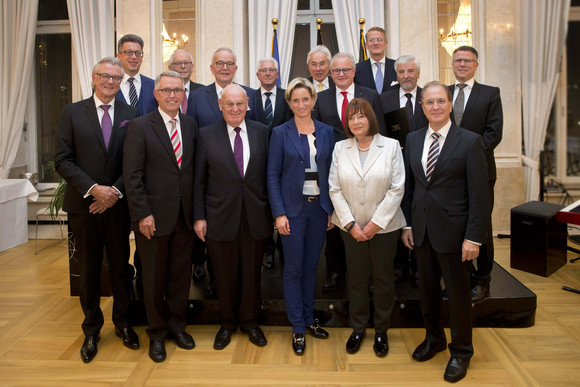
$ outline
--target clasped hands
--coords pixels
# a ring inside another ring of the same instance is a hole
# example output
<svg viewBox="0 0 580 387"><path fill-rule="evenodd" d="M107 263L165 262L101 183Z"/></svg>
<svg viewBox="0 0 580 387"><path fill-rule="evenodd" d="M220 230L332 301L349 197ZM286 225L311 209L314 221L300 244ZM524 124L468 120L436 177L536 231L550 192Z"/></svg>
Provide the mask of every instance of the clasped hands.
<svg viewBox="0 0 580 387"><path fill-rule="evenodd" d="M120 194L116 189L110 186L96 185L89 190L89 194L93 196L93 202L89 207L89 212L92 214L101 214L114 205L118 201Z"/></svg>
<svg viewBox="0 0 580 387"><path fill-rule="evenodd" d="M352 237L358 242L368 241L374 237L380 228L380 227L371 221L362 229L359 224L355 222L354 226L352 228L349 232Z"/></svg>

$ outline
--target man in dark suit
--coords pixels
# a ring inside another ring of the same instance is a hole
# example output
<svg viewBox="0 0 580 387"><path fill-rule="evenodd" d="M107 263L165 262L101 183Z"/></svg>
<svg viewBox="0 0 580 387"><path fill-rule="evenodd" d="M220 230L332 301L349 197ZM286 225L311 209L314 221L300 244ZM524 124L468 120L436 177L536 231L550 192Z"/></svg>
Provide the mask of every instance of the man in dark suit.
<svg viewBox="0 0 580 387"><path fill-rule="evenodd" d="M85 317L82 326L85 337L80 353L82 360L88 364L97 353L97 344L104 319L100 308L101 282L101 269L104 252L106 248L113 299L113 319L116 335L122 338L124 345L132 349L139 348L138 336L130 326L128 264L130 251L129 242L129 217L122 171L123 145L126 129L126 122L137 117L139 113L136 109L114 98L124 74L120 63L116 58L109 57L101 60L94 66L92 77L94 92L92 97L65 107L59 122L59 136L55 158L56 171L67 181L63 207L68 214L69 223L75 240L76 258L79 262L80 270L79 299Z"/></svg>
<svg viewBox="0 0 580 387"><path fill-rule="evenodd" d="M330 64L332 56L328 48L323 45L318 45L309 51L307 58L307 63L310 75L307 79L312 82L317 92L320 92L334 87L334 83L330 75Z"/></svg>
<svg viewBox="0 0 580 387"><path fill-rule="evenodd" d="M355 83L368 88L374 89L380 94L393 89L396 85L395 82L397 79L394 67L394 60L386 57L385 53L388 43L386 39L386 34L383 28L375 26L369 29L366 35L366 46L370 54L370 58L356 64L356 74Z"/></svg>
<svg viewBox="0 0 580 387"><path fill-rule="evenodd" d="M410 124L410 131L415 131L428 125L428 122L423 112L420 102L420 98L421 88L417 86L417 82L420 76L420 63L413 55L403 55L396 60L395 64L398 86L391 90L384 93L379 96L381 101L382 109L385 114L401 108L406 108ZM387 127L388 137L397 139L404 149L407 132L399 131L393 131L393 128Z"/></svg>
<svg viewBox="0 0 580 387"><path fill-rule="evenodd" d="M312 115L313 118L333 127L334 139L335 143L347 138L344 130L346 106L353 98L365 98L372 106L378 121L381 134L385 135L385 123L378 93L374 90L357 85L354 81L356 72L354 59L352 55L347 53L338 53L331 59L331 74L336 87L319 93ZM328 276L322 287L324 291L335 290L339 283L343 283L346 272L346 259L344 245L338 228L333 228L328 231L325 251Z"/></svg>
<svg viewBox="0 0 580 387"><path fill-rule="evenodd" d="M442 294L440 280L443 275L448 298L451 341L449 348L451 356L444 374L445 381L456 382L465 377L473 353L471 315L470 261L476 257L487 232L486 214L489 200L487 190L487 172L480 167L485 161L485 152L481 137L452 123L449 117L452 107L452 98L449 89L438 82L434 81L425 85L422 95L422 105L429 122L429 126L409 134L406 141L405 156L406 184L402 207L408 224L402 232L403 243L416 253L419 278L419 288L421 307L426 333L425 339L415 350L412 356L418 362L429 360L448 346L441 320Z"/></svg>
<svg viewBox="0 0 580 387"><path fill-rule="evenodd" d="M251 342L259 347L268 343L258 323L261 301L260 280L262 260L266 238L272 235L272 220L266 188L266 171L268 155L268 126L245 119L248 100L244 89L238 85L230 85L225 88L219 101L224 120L200 129L196 158L194 201L195 231L199 238L206 241L209 256L213 267L221 317L221 327L215 338L214 349L223 349L230 343L232 335L239 326L243 332L247 332Z"/></svg>
<svg viewBox="0 0 580 387"><path fill-rule="evenodd" d="M189 115L195 118L200 128L223 120L222 112L219 107L218 100L221 96L223 89L227 86L233 83L234 78L238 68L236 64L236 56L233 51L229 48L222 47L217 49L212 56L212 62L210 66L211 71L215 78L215 82L199 89L195 90L192 96L192 102L189 106L193 109ZM250 108L254 106L254 99L255 93L253 89L245 86L241 86L246 92L249 98L249 104ZM247 119L255 119L253 111L250 110L247 114Z"/></svg>
<svg viewBox="0 0 580 387"><path fill-rule="evenodd" d="M503 114L499 88L480 84L473 79L478 66L478 52L471 46L460 46L453 52L453 70L457 81L449 87L453 95L453 110L451 116L452 121L459 126L478 134L482 137L486 152L487 170L489 179L488 190L490 197L490 205L488 211L488 233L486 241L481 248L476 261L477 269L474 273L472 286L472 298L474 302L482 302L489 294L490 283L494 260L492 221L492 215L494 200L494 188L497 177L494 150L502 139L503 123Z"/></svg>
<svg viewBox="0 0 580 387"><path fill-rule="evenodd" d="M140 68L143 60L144 50L143 52L144 43L142 38L136 35L128 34L119 39L117 58L121 61L125 75L116 96L116 99L138 108L140 115L146 114L156 109L157 103L153 95L154 85L154 80L139 73Z"/></svg>
<svg viewBox="0 0 580 387"><path fill-rule="evenodd" d="M180 74L183 80L185 87L184 96L180 110L181 113L193 117L193 91L200 88L204 87L204 85L191 81L191 75L194 67L192 55L188 51L181 49L176 49L171 55L169 59L169 69L174 71ZM205 252L205 244L194 235L194 243L192 260L193 268L192 277L195 282L201 282L205 277L205 270L204 265L207 259Z"/></svg>
<svg viewBox="0 0 580 387"><path fill-rule="evenodd" d="M123 167L133 229L137 247L141 255L143 267L144 298L149 326L147 330L150 340L149 355L154 362L162 362L166 359L165 338L172 338L180 348L193 349L195 345L193 338L185 331L186 313L191 274L191 259L193 244L193 176L194 150L197 134L197 125L195 120L179 112L184 93L182 77L177 73L170 70L157 76L155 95L159 105L158 109L131 122L125 142Z"/></svg>
<svg viewBox="0 0 580 387"><path fill-rule="evenodd" d="M260 87L256 91L256 95L254 101L255 105L251 108L254 112L255 120L268 125L270 135L273 128L280 125L291 119L292 115L285 98L285 89L276 86L276 82L279 74L278 63L275 59L270 57L261 59L258 62L256 75L260 83ZM270 270L275 267L275 262L274 258L276 247L273 235L266 243L266 250L263 261L264 268ZM279 251L282 252L281 240L278 237Z"/></svg>

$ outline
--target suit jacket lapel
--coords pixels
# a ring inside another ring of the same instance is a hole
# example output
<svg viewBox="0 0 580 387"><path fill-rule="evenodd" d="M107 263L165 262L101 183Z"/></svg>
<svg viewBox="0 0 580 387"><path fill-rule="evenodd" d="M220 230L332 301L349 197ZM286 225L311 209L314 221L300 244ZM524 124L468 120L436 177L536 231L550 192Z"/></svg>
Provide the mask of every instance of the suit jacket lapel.
<svg viewBox="0 0 580 387"><path fill-rule="evenodd" d="M346 153L349 160L352 165L358 174L362 177L364 177L364 174L361 165L359 153L356 144L356 140L354 137L346 140Z"/></svg>
<svg viewBox="0 0 580 387"><path fill-rule="evenodd" d="M453 153L457 146L460 142L460 137L456 125L452 124L449 131L444 143L443 147L440 151L440 154L436 163L434 169L430 182L436 179L439 172L445 165L448 160Z"/></svg>
<svg viewBox="0 0 580 387"><path fill-rule="evenodd" d="M90 123L93 131L94 132L103 151L106 153L106 148L104 142L101 125L100 125L94 100L93 96L85 100L85 112Z"/></svg>
<svg viewBox="0 0 580 387"><path fill-rule="evenodd" d="M160 143L169 155L172 162L176 168L179 168L171 142L167 129L166 125L163 121L163 119L157 110L156 110L154 115L152 117L152 126L154 131L159 139ZM182 141L183 144L183 138Z"/></svg>
<svg viewBox="0 0 580 387"><path fill-rule="evenodd" d="M292 143L295 147L302 160L304 160L302 147L299 134L295 123L294 118L292 118L287 127L286 133Z"/></svg>
<svg viewBox="0 0 580 387"><path fill-rule="evenodd" d="M219 108L217 92L216 93L215 83L213 83L210 88L207 89L207 92L206 97L211 108L214 113L215 116L221 120L223 116Z"/></svg>
<svg viewBox="0 0 580 387"><path fill-rule="evenodd" d="M223 153L227 159L230 165L235 176L238 176L241 180L241 177L237 165L233 152L226 123L223 119L219 124L218 130L216 130L214 134L218 143L219 143ZM247 123L246 128L249 132Z"/></svg>
<svg viewBox="0 0 580 387"><path fill-rule="evenodd" d="M465 118L469 116L470 112L475 104L478 97L481 89L479 84L478 83L474 81L474 84L472 89L470 93L469 99L467 101L462 118L461 123L455 123L461 127L463 126L461 125L465 122Z"/></svg>
<svg viewBox="0 0 580 387"><path fill-rule="evenodd" d="M190 149L189 146L192 142L191 143L190 139L193 134L189 129L189 127L185 127L183 123L183 118L184 114L180 113L179 116L181 126L182 146L182 167L188 163L189 159L193 157L193 149Z"/></svg>
<svg viewBox="0 0 580 387"><path fill-rule="evenodd" d="M365 161L363 169L363 177L367 173L372 166L378 159L384 151L384 145L382 140L379 136L375 136L371 144L367 158Z"/></svg>

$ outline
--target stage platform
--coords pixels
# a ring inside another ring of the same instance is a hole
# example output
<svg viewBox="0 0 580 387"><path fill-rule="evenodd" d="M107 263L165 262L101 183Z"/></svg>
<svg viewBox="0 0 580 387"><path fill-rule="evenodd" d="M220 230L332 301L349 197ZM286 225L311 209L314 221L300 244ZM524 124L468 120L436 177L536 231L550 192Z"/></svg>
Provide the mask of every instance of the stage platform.
<svg viewBox="0 0 580 387"><path fill-rule="evenodd" d="M473 306L473 327L529 327L534 325L537 302L536 295L500 266L496 263L493 268L490 295L486 300ZM317 281L315 316L319 319L322 326L331 327L348 327L348 298L345 284L331 292L322 292L322 286L325 276L324 258L321 258ZM262 290L263 306L260 321L261 325L284 326L289 325L286 315L283 293L282 280L283 267L277 256L274 270L262 270ZM395 307L391 324L391 328L413 328L422 327L418 290L413 284L411 279L396 281L395 298ZM192 282L187 320L187 324L219 324L220 322L217 297L208 297L205 290L208 282L207 275L205 281L198 283ZM136 325L146 325L146 320L143 302L136 300L133 305ZM448 326L447 298L443 300L443 315L445 326ZM372 327L372 320L368 326Z"/></svg>

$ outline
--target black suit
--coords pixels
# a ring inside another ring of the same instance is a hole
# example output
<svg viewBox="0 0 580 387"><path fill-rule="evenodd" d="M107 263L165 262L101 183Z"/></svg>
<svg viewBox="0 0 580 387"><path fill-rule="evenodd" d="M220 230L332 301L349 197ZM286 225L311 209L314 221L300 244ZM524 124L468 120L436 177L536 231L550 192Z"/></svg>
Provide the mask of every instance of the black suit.
<svg viewBox="0 0 580 387"><path fill-rule="evenodd" d="M412 227L419 277L419 286L421 305L426 332L426 339L434 343L446 343L445 335L441 322L442 293L440 283L441 274L444 279L449 301L452 340L449 346L451 355L464 359L470 358L473 353L471 323L471 307L470 264L462 261L462 245L465 239L482 244L487 232L487 173L480 168L485 161L485 154L481 137L452 124L446 138L430 181L428 182L421 162L427 128L412 132L408 135L405 150L406 185L402 206L408 226Z"/></svg>
<svg viewBox="0 0 580 387"><path fill-rule="evenodd" d="M361 62L357 63L356 67L355 82L356 83L362 86L376 90L376 85L372 70L370 58ZM388 91L394 89L396 85L391 86L392 83L397 81L396 73L394 68L395 60L385 57L385 62L383 78L384 80L382 90L377 92L380 94Z"/></svg>
<svg viewBox="0 0 580 387"><path fill-rule="evenodd" d="M278 87L277 87L275 101L271 99L274 106L274 116L272 125L269 129L271 129L284 123L290 119L294 115L288 106L285 97L286 90ZM256 89L256 94L254 98L254 106L250 108L254 111L254 116L255 120L267 125L266 117L264 113L264 108L261 91L261 88Z"/></svg>
<svg viewBox="0 0 580 387"><path fill-rule="evenodd" d="M205 87L205 85L194 82L190 80L186 85L186 87L188 90L189 95L188 96L188 105L186 114L191 117L194 118L196 117L193 117L195 109L194 108L193 91L201 88Z"/></svg>
<svg viewBox="0 0 580 387"><path fill-rule="evenodd" d="M257 326L261 302L260 285L260 273L265 241L272 233L272 220L266 188L266 171L268 155L268 127L260 123L249 120L245 120L251 154L243 179L240 175L234 156L225 120L220 122L201 128L196 157L194 203L194 215L196 220L205 220L207 224L206 240L208 251L214 270L216 287L222 321L222 327L234 330L239 326L246 331Z"/></svg>
<svg viewBox="0 0 580 387"><path fill-rule="evenodd" d="M422 88L417 87L416 99L414 104L413 115L410 125L410 131L414 131L428 126L428 121L423 111L420 101ZM400 91L400 87L398 85L396 88L379 95L379 96L384 114L400 109L400 99L399 95ZM387 136L398 140L404 149L407 132L399 131L392 131L392 128L387 127Z"/></svg>
<svg viewBox="0 0 580 387"><path fill-rule="evenodd" d="M487 167L489 180L488 187L490 198L490 203L488 217L488 235L477 259L477 270L474 277L474 282L482 284L489 284L494 260L493 236L492 227L492 214L494 202L494 188L497 177L494 150L502 139L503 125L503 114L499 88L485 85L475 82L466 104L462 118L459 126L478 134L482 137L486 153ZM450 89L453 95L456 86L450 84ZM450 119L455 120L453 112Z"/></svg>
<svg viewBox="0 0 580 387"><path fill-rule="evenodd" d="M123 146L126 130L125 122L139 116L139 110L117 100L114 101L114 113L112 131L108 148L105 146L94 97L65 106L59 122L59 136L55 158L55 166L57 171L67 182L63 206L69 217L69 223L75 239L76 256L79 261L80 271L80 301L85 317L83 324L83 330L86 336L97 336L105 320L99 305L100 301L101 269L104 248L107 252L114 301L113 308L113 321L118 328L125 328L129 326L129 284L127 271L130 251L129 244L129 217L126 198L121 198L110 208L101 214L90 214L89 207L93 202L93 196L83 197L94 184L116 187L123 195L125 191L122 169Z"/></svg>
<svg viewBox="0 0 580 387"><path fill-rule="evenodd" d="M332 88L318 93L317 101L312 112L312 117L324 123L333 127L335 143L346 138L346 136L339 112L337 108L336 92L336 88ZM355 84L354 98L365 98L371 105L377 118L379 125L381 134L386 135L385 130L384 117L378 93L374 90Z"/></svg>
<svg viewBox="0 0 580 387"><path fill-rule="evenodd" d="M194 153L198 130L195 120L183 114L179 114L181 133L182 156L181 169L178 165L167 128L158 109L131 122L128 130L124 148L124 173L132 225L136 238L136 245L140 252L142 261L145 304L149 326L147 332L152 340L163 340L170 331L175 334L185 332L185 321L191 274L191 258L193 243L193 175ZM151 215L155 218L155 235L149 240L139 232L139 221Z"/></svg>

